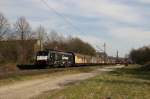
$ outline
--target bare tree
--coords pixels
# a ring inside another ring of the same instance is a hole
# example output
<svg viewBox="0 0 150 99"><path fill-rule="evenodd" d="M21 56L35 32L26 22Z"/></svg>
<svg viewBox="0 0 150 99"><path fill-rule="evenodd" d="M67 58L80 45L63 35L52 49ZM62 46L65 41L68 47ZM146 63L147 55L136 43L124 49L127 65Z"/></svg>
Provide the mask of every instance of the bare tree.
<svg viewBox="0 0 150 99"><path fill-rule="evenodd" d="M7 19L5 17L1 12L0 14L0 40L3 39L4 35L6 35L8 33L10 26Z"/></svg>
<svg viewBox="0 0 150 99"><path fill-rule="evenodd" d="M66 40L66 39L63 35L59 33L54 30L53 30L48 34L47 38L49 42L57 41L58 42L65 42Z"/></svg>
<svg viewBox="0 0 150 99"><path fill-rule="evenodd" d="M37 29L36 32L38 37L37 38L39 39L40 43L40 50L44 49L43 48L43 46L42 46L47 35L46 31L44 27L40 25Z"/></svg>
<svg viewBox="0 0 150 99"><path fill-rule="evenodd" d="M26 19L25 17L20 17L14 25L15 26L15 30L17 35L16 36L22 41L18 43L20 44L18 47L18 53L20 54L19 57L19 62L24 63L27 61L28 51L29 48L26 48L27 44L30 44L30 42L26 43L26 41L24 40L32 39L33 35L31 31L31 29L30 25Z"/></svg>
<svg viewBox="0 0 150 99"><path fill-rule="evenodd" d="M31 28L28 22L25 18L26 17L20 17L17 21L15 25L16 31L19 35L19 37L21 40L25 40L26 39L32 38L33 34L31 32Z"/></svg>

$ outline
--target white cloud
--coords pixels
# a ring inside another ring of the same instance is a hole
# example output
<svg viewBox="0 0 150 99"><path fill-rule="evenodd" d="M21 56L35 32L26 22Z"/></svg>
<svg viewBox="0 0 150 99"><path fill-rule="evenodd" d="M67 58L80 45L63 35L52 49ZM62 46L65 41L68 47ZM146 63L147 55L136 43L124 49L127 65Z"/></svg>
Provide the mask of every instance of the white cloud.
<svg viewBox="0 0 150 99"><path fill-rule="evenodd" d="M118 3L113 2L108 0L93 0L95 1L91 0L93 1L89 0L81 0L79 4L81 8L81 10L83 9L84 11L88 13L92 13L100 16L104 16L108 17L113 18L116 20L128 22L136 22L140 20L141 16L138 12L136 12L134 8L130 6L124 4Z"/></svg>
<svg viewBox="0 0 150 99"><path fill-rule="evenodd" d="M88 42L93 45L104 44L102 43L106 42L104 39L90 35L78 35L78 37L87 42Z"/></svg>
<svg viewBox="0 0 150 99"><path fill-rule="evenodd" d="M88 17L86 16L103 17L107 17L116 20L124 22L137 22L141 21L142 16L134 7L112 1L108 0L68 0L70 1L66 0L55 1L53 0L45 0L50 7L50 9L45 5L40 1L42 0L30 0L31 4L35 7L38 7L42 9L50 12L51 13L55 14L55 10L60 13L69 14L74 15Z"/></svg>
<svg viewBox="0 0 150 99"><path fill-rule="evenodd" d="M136 0L141 3L150 4L150 0Z"/></svg>
<svg viewBox="0 0 150 99"><path fill-rule="evenodd" d="M35 7L36 6L38 8L49 11L55 9L53 10L60 11L64 10L67 6L62 2L64 0L59 1L51 0L29 0L30 3ZM48 8L48 6L49 6L49 7Z"/></svg>
<svg viewBox="0 0 150 99"><path fill-rule="evenodd" d="M48 3L51 7L55 9L59 12L64 13L71 14L75 15L75 14L83 16L92 16L101 17L99 16L107 17L117 20L125 22L135 22L140 21L142 17L141 15L134 7L126 5L121 3L117 3L109 0L68 0L70 1L66 0L62 0L58 2L50 1L48 1ZM66 5L68 4L73 4L71 5Z"/></svg>
<svg viewBox="0 0 150 99"><path fill-rule="evenodd" d="M44 12L45 10L46 12L44 13L49 13L55 15L55 11L54 10L58 11L60 13L68 14L72 15L81 16L88 17L86 16L102 17L120 21L123 22L130 22L134 23L141 22L142 16L134 7L126 5L121 3L117 3L109 0L68 0L70 1L66 0L43 0L47 2L47 4L53 9L49 9L41 0L26 0L22 1L22 2L26 3L24 5L20 5L23 3L19 3L20 1L16 0L16 2L11 3L7 0L3 1L1 1L0 8L9 15L12 14L10 15L14 14L20 16L33 16L37 15ZM12 10L13 9L15 10ZM63 18L62 19L63 21Z"/></svg>
<svg viewBox="0 0 150 99"><path fill-rule="evenodd" d="M135 27L119 27L121 26L116 27L112 26L114 27L111 27L109 31L110 31L110 35L117 38L130 41L139 41L143 40L150 39L150 30L145 30L141 28Z"/></svg>
<svg viewBox="0 0 150 99"><path fill-rule="evenodd" d="M23 16L27 17L27 20L29 20L32 26L35 27L39 25L39 24L44 25L47 29L47 30L51 29L55 29L56 31L64 33L68 33L68 35L71 35L78 36L84 40L94 45L99 44L103 44L103 42L110 43L112 47L109 47L109 51L115 45L114 49L118 47L119 45L120 49L124 49L124 48L121 44L121 42L135 41L134 45L138 45L136 41L141 42L139 41L143 42L146 40L148 41L150 38L150 30L146 30L144 25L142 24L147 24L145 25L149 26L149 21L148 17L150 17L148 13L149 10L147 9L144 10L144 6L140 6L140 4L136 5L132 4L124 3L120 0L120 2L116 2L115 0L46 0L51 8L53 9L49 9L46 5L41 2L41 0L12 0L14 1L6 0L1 0L0 3L0 12L2 12L7 16L11 22L11 20L15 21L19 16ZM78 27L80 32L80 30L87 34L88 35L83 35L80 33L76 33L75 35L76 30L72 29L75 28L71 26L60 16L56 15L53 10L54 8L57 12L62 14L66 16L68 20L70 20L72 24ZM150 4L150 0L135 0L131 2L135 2L135 4L139 3L146 4ZM121 40L120 43L116 44L116 42L110 40L114 39ZM86 19L86 22L79 18L81 17ZM89 33L94 31L94 34ZM102 34L103 30L105 34ZM141 26L140 28L136 26ZM97 33L101 33L100 35ZM99 37L97 36L95 35L99 35ZM128 46L127 44L124 46ZM145 43L140 43L143 44Z"/></svg>

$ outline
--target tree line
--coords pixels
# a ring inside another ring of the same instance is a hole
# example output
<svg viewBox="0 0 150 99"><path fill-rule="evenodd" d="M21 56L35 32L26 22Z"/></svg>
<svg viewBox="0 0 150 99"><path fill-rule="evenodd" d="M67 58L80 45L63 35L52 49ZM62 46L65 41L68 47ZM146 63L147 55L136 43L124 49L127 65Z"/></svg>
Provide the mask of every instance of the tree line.
<svg viewBox="0 0 150 99"><path fill-rule="evenodd" d="M138 64L145 64L149 62L150 62L150 46L144 46L144 47L137 49L133 49L130 53L130 55L129 55L133 62L137 63Z"/></svg>
<svg viewBox="0 0 150 99"><path fill-rule="evenodd" d="M19 17L16 21L15 23L11 24L5 16L1 13L0 14L0 41L2 42L4 41L19 40L21 41L38 39L40 42L40 47L46 49L55 49L65 51L70 51L83 54L91 55L95 55L96 51L95 50L89 43L85 42L79 38L75 37L65 37L62 35L53 30L49 32L46 30L44 26L40 25L34 30L32 28L28 21L25 17ZM8 59L6 60L14 60L16 63L18 59L26 60L27 59L31 59L29 58L34 56L28 55L31 57L24 57L31 53L27 52L25 54L24 46L28 46L25 44L22 43L24 42L20 42L20 46L16 47L14 46L16 45L11 44L8 46L4 44L0 43L0 63L3 57L4 58L3 56L7 55ZM19 53L21 55L18 57ZM23 55L24 54L26 55Z"/></svg>

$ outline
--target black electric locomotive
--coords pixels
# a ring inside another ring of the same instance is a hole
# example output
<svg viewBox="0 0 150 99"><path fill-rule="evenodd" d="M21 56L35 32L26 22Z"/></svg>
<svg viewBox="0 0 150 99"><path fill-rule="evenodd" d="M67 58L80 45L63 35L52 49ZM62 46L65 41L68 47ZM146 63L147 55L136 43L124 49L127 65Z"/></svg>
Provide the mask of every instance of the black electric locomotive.
<svg viewBox="0 0 150 99"><path fill-rule="evenodd" d="M73 53L69 52L58 51L54 50L44 50L46 51L41 51L37 52L36 59L35 65L36 63L36 65L40 65L48 67L68 67L74 65L75 61L74 63L74 57Z"/></svg>

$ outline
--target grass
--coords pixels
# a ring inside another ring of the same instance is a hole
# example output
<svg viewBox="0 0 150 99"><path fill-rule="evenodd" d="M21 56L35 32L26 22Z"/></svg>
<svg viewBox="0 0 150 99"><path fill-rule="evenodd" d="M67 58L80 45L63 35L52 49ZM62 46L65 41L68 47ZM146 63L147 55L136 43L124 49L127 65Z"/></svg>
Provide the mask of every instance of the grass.
<svg viewBox="0 0 150 99"><path fill-rule="evenodd" d="M0 86L2 86L15 83L18 82L30 80L44 78L44 77L57 76L72 74L84 72L88 72L92 71L97 68L99 68L99 66L96 66L92 67L86 67L70 68L62 68L62 69L60 68L57 72L55 68L55 71L51 70L50 70L43 72L32 73L26 74L16 74L18 73L9 76L5 78L5 77L0 79Z"/></svg>
<svg viewBox="0 0 150 99"><path fill-rule="evenodd" d="M16 63L14 62L10 63L0 63L0 71L12 71L17 70Z"/></svg>
<svg viewBox="0 0 150 99"><path fill-rule="evenodd" d="M73 84L68 86L64 89L59 90L55 90L48 92L46 92L42 95L37 98L40 99L81 99L149 99L150 97L150 93L149 95L150 89L150 72L148 71L143 71L140 67L130 66L123 69L119 69L116 71L111 72L107 73L104 73L90 79L76 83Z"/></svg>

